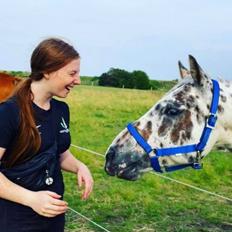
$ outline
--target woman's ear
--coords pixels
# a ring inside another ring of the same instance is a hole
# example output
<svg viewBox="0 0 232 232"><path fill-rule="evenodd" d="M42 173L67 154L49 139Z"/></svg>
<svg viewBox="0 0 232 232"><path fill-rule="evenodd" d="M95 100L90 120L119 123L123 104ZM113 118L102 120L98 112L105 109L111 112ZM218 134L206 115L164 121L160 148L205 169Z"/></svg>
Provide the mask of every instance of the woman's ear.
<svg viewBox="0 0 232 232"><path fill-rule="evenodd" d="M43 73L44 78L48 80L49 78L50 80L50 75L47 73Z"/></svg>

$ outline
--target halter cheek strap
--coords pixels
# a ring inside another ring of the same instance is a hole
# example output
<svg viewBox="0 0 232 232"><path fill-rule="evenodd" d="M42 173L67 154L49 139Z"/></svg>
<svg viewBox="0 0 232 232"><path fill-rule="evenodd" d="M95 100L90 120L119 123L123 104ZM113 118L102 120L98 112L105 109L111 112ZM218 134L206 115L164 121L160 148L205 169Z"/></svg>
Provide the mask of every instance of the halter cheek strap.
<svg viewBox="0 0 232 232"><path fill-rule="evenodd" d="M220 89L219 84L216 80L212 80L213 86L213 95L210 109L210 113L207 118L206 123L201 136L198 144L187 145L167 148L159 148L155 149L150 146L147 142L134 127L130 122L127 126L127 129L137 142L144 150L150 157L151 165L155 171L159 172L163 172L161 169L158 158L164 156L170 156L178 154L184 154L193 152L197 153L195 161L193 163L174 166L169 167L165 166L165 171L172 171L184 168L190 166L196 169L201 169L200 161L202 157L201 154L205 147L212 131L215 127L217 119L216 113L217 113L218 106L220 93Z"/></svg>

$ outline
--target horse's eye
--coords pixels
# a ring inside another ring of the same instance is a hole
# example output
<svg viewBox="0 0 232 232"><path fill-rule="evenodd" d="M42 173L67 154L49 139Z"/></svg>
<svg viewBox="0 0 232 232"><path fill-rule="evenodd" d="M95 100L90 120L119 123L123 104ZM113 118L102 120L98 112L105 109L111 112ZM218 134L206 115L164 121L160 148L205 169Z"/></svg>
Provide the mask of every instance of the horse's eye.
<svg viewBox="0 0 232 232"><path fill-rule="evenodd" d="M183 111L177 108L168 108L165 110L165 114L169 116L174 116L178 115Z"/></svg>

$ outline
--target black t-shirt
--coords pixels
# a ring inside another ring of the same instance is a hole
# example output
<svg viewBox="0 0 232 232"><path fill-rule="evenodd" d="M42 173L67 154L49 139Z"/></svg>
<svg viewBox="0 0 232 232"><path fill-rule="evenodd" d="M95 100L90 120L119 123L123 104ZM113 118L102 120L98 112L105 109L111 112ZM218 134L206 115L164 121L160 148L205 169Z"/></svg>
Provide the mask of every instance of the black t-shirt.
<svg viewBox="0 0 232 232"><path fill-rule="evenodd" d="M51 99L51 106L49 110L45 110L39 107L33 103L33 107L35 118L36 125L39 131L41 138L41 146L38 152L42 152L49 148L54 143L56 139L58 145L58 149L57 154L61 154L69 148L71 141L69 129L69 110L68 106L65 102L59 101L55 99ZM6 148L6 151L12 149L12 144L14 140L18 134L19 122L19 114L20 106L18 106L16 99L12 98L5 102L0 104L0 147ZM27 142L30 143L30 141Z"/></svg>

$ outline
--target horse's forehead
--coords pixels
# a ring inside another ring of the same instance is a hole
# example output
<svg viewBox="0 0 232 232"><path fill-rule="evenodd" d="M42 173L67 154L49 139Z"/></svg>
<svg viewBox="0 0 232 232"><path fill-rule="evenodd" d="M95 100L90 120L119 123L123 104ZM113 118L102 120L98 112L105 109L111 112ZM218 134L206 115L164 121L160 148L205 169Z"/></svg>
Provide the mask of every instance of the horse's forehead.
<svg viewBox="0 0 232 232"><path fill-rule="evenodd" d="M196 94L194 90L196 89L196 88L193 83L189 82L185 82L187 83L182 83L178 85L172 90L169 93L171 94L169 95L175 98L179 95L181 94L186 96L190 94Z"/></svg>

